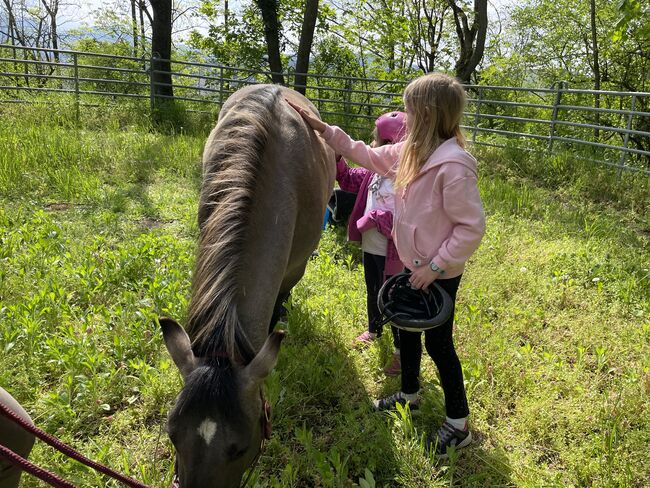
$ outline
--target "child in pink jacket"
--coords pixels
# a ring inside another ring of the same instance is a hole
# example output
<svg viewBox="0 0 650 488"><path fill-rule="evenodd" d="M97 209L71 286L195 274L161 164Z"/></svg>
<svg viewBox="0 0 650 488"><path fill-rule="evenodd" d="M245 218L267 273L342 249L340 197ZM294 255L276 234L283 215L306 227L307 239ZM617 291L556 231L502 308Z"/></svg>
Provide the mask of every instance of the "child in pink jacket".
<svg viewBox="0 0 650 488"><path fill-rule="evenodd" d="M435 280L455 300L465 263L478 247L485 231L485 219L477 184L476 160L465 150L465 140L459 127L467 97L462 86L454 77L435 73L417 78L408 85L403 96L406 115L407 139L401 143L373 148L360 141L354 141L338 127L329 126L300 107L293 106L336 152L381 175L394 178L396 196L393 238L402 263L411 270L410 285L418 289L427 287ZM469 411L460 362L455 350L452 336L453 314L445 324L425 331L425 347L438 369L445 398L446 418L441 427L427 436L427 447L440 456L446 456L448 447L462 448L469 444L472 438L467 422ZM422 349L421 333L400 330L402 377L401 391L373 402L377 410L393 409L397 403L410 403L411 410L418 408L419 374Z"/></svg>
<svg viewBox="0 0 650 488"><path fill-rule="evenodd" d="M364 168L350 168L343 157L337 159L337 171L336 178L342 190L357 194L356 199L348 221L348 240L362 242L364 274L367 292L368 329L356 338L357 343L366 344L376 340L381 334L383 328L377 302L378 293L385 280L394 274L402 271L403 267L392 239L394 204L394 194L392 180L372 172ZM374 139L371 147L377 147L401 141L405 135L405 114L401 112L391 112L381 115L375 122ZM389 376L399 375L401 370L400 355L399 330L391 325L395 350L389 363L383 371Z"/></svg>

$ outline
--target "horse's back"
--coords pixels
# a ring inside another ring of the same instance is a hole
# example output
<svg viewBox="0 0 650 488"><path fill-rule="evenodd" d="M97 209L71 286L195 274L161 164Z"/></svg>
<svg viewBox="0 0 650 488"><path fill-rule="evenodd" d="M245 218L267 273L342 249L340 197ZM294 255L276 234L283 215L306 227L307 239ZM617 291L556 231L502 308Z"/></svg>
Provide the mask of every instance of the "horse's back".
<svg viewBox="0 0 650 488"><path fill-rule="evenodd" d="M249 85L233 93L224 104L219 116L219 120L206 145L203 158L204 172L208 172L227 146L239 143L227 132L231 126L242 127L249 139L248 144L240 141L241 150L254 148L261 155L257 168L257 185L263 188L269 182L274 182L277 203L297 201L296 210L298 219L313 220L321 225L326 203L333 187L335 168L333 151L306 124L284 99L288 99L318 114L317 110L309 100L296 91L277 85ZM255 198L262 200L264 195L256 194ZM254 134L261 135L263 140L256 139Z"/></svg>

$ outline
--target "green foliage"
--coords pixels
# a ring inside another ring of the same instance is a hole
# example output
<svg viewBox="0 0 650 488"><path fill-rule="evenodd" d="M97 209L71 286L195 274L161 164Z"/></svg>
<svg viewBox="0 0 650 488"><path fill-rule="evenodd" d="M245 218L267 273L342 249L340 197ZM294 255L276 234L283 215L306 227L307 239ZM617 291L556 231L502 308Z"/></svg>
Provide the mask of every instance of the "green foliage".
<svg viewBox="0 0 650 488"><path fill-rule="evenodd" d="M650 25L648 21L650 17L650 8L647 3L637 0L620 0L618 7L620 18L616 24L615 29L612 35L612 40L616 42L624 41L632 37L636 37L647 40L650 40Z"/></svg>
<svg viewBox="0 0 650 488"><path fill-rule="evenodd" d="M200 11L209 22L208 35L204 35L197 31L192 32L189 39L189 45L208 53L221 65L260 69L264 68L263 56L266 52L266 47L264 43L264 28L261 17L255 6L254 2L250 1L241 5L241 16L237 16L235 12L230 11L227 25L224 21L225 10L220 0L206 0L201 3Z"/></svg>
<svg viewBox="0 0 650 488"><path fill-rule="evenodd" d="M497 53L489 52L484 64L488 72L506 69L515 76L502 76L503 84L510 86L548 86L560 80L569 81L572 87L593 88L594 78L593 48L591 39L589 2L530 0L519 4L512 10L509 29L500 35L495 45ZM646 91L648 80L646 76L648 61L642 51L647 50L650 37L647 27L648 8L642 9L639 2L622 1L618 10L615 2L597 0L596 5L596 25L601 71L601 89L632 91ZM618 42L612 42L613 36Z"/></svg>

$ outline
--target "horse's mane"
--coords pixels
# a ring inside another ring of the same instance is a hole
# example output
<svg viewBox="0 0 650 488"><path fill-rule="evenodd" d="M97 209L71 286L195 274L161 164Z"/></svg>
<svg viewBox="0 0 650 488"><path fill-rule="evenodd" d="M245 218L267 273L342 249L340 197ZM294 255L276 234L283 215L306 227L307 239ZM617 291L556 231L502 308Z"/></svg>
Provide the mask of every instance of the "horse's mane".
<svg viewBox="0 0 650 488"><path fill-rule="evenodd" d="M279 87L270 86L251 91L219 121L209 147L204 149L212 154L210 159L204 161L203 182L199 212L199 223L201 231L188 320L187 331L192 341L195 354L199 356L209 356L226 353L232 358L238 357L247 362L252 358L253 350L239 324L236 303L236 296L239 289L238 277L242 260L241 254L257 176L272 124L277 122L271 114L280 97Z"/></svg>
<svg viewBox="0 0 650 488"><path fill-rule="evenodd" d="M235 415L239 412L237 400L239 396L239 386L235 379L232 362L226 358L213 358L196 368L186 380L184 389L177 399L177 408L180 413L184 410L191 411L200 411L201 406L218 405L222 413L230 416Z"/></svg>

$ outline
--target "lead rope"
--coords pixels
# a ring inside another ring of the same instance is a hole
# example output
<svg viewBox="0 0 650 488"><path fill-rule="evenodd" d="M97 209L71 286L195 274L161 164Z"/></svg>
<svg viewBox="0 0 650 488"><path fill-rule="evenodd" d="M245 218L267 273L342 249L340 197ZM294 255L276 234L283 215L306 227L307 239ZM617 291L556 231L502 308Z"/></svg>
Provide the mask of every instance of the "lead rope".
<svg viewBox="0 0 650 488"><path fill-rule="evenodd" d="M0 445L0 457L5 459L10 463L16 466L20 469L36 477L50 485L56 488L75 488L74 485L56 475L32 463L1 444Z"/></svg>
<svg viewBox="0 0 650 488"><path fill-rule="evenodd" d="M121 482L126 485L132 488L153 488L136 480L115 471L101 464L91 460L65 444L58 439L28 422L7 407L4 403L0 402L0 414L4 415L19 426L35 435L46 443L75 460Z"/></svg>

